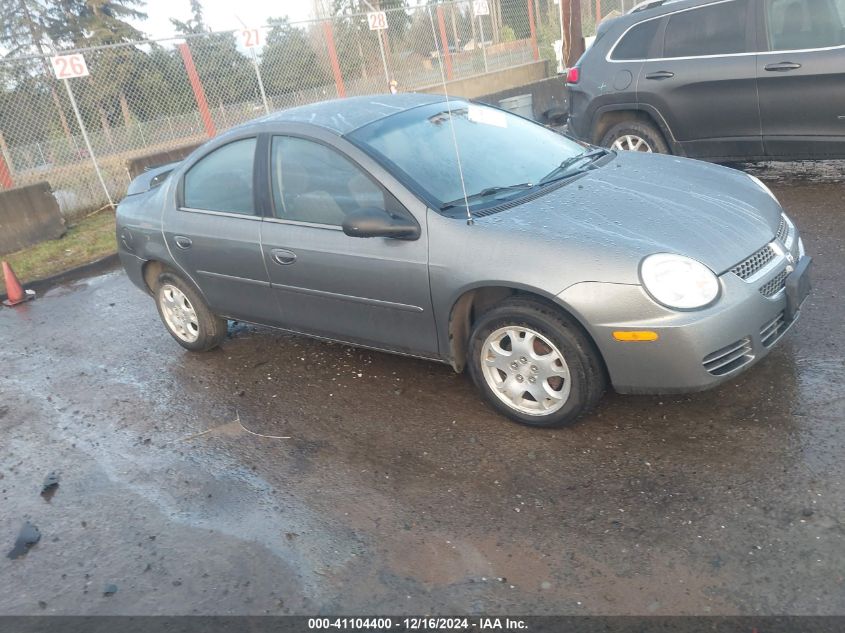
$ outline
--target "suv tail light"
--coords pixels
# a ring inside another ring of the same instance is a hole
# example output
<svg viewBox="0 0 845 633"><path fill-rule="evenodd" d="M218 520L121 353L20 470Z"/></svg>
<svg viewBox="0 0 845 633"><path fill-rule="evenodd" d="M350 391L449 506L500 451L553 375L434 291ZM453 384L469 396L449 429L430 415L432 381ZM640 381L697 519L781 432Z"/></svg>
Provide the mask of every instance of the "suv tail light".
<svg viewBox="0 0 845 633"><path fill-rule="evenodd" d="M580 76L580 70L577 66L575 67L568 68L566 82L574 84L579 82Z"/></svg>

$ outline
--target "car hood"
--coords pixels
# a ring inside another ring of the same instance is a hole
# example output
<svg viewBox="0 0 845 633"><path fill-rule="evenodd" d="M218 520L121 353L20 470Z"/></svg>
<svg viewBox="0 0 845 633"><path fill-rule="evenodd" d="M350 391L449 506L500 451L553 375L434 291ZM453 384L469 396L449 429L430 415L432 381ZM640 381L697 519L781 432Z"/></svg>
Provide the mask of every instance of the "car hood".
<svg viewBox="0 0 845 633"><path fill-rule="evenodd" d="M480 219L480 224L564 243L567 247L589 252L605 273L614 268L625 273L603 281L632 281L642 258L653 253L664 252L682 254L701 262L720 275L773 239L781 214L781 206L747 176L739 171L699 161L660 155L620 152L614 159L564 186L521 204ZM614 265L609 268L602 258L612 258Z"/></svg>

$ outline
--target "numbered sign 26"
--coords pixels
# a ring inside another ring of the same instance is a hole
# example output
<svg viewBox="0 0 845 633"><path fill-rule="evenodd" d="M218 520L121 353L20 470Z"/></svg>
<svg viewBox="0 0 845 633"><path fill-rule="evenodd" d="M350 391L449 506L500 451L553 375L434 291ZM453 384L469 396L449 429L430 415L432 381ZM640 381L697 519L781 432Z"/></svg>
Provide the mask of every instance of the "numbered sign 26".
<svg viewBox="0 0 845 633"><path fill-rule="evenodd" d="M51 57L51 64L55 74L58 79L66 79L89 76L89 72L83 54L71 54Z"/></svg>
<svg viewBox="0 0 845 633"><path fill-rule="evenodd" d="M489 6L487 0L474 0L473 5L473 11L475 16L490 15Z"/></svg>
<svg viewBox="0 0 845 633"><path fill-rule="evenodd" d="M388 25L386 13L382 11L378 11L374 12L367 13L368 22L370 30L380 30L387 29Z"/></svg>
<svg viewBox="0 0 845 633"><path fill-rule="evenodd" d="M244 29L240 31L241 46L248 49L258 47L260 44L260 33L259 29Z"/></svg>

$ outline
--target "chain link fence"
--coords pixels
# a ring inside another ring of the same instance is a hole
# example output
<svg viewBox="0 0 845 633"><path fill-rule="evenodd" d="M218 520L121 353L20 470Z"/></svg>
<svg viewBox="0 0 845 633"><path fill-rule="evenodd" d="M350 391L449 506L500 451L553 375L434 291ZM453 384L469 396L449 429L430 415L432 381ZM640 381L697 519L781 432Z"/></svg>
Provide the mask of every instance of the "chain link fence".
<svg viewBox="0 0 845 633"><path fill-rule="evenodd" d="M257 29L190 35L175 39L139 42L57 53L83 55L88 75L58 80L48 57L34 56L0 60L0 185L3 189L48 180L65 215L74 216L119 200L129 183L126 159L198 143L221 131L276 110L327 99L364 94L388 92L393 81L401 92L424 89L455 80L548 59L553 70L556 65L553 42L560 37L558 6L551 0L465 0L386 10L380 17L355 13L299 23L276 19Z"/></svg>

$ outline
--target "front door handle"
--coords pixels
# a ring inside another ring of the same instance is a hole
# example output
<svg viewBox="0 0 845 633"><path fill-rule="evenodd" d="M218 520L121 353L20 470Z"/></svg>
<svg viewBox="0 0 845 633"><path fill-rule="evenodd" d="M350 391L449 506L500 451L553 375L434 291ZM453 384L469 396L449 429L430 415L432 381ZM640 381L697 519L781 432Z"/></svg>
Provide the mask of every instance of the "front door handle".
<svg viewBox="0 0 845 633"><path fill-rule="evenodd" d="M297 257L295 253L286 249L271 249L271 256L274 262L280 265L289 265L294 263Z"/></svg>
<svg viewBox="0 0 845 633"><path fill-rule="evenodd" d="M666 79L674 77L674 73L670 71L655 71L657 72L650 73L646 75L646 79L659 80Z"/></svg>
<svg viewBox="0 0 845 633"><path fill-rule="evenodd" d="M178 236L178 235L174 237L174 241L177 247L184 250L190 248L192 244L192 240L190 238L183 236Z"/></svg>
<svg viewBox="0 0 845 633"><path fill-rule="evenodd" d="M766 65L765 68L766 71L782 72L789 71L801 68L801 64L792 62L780 62Z"/></svg>

